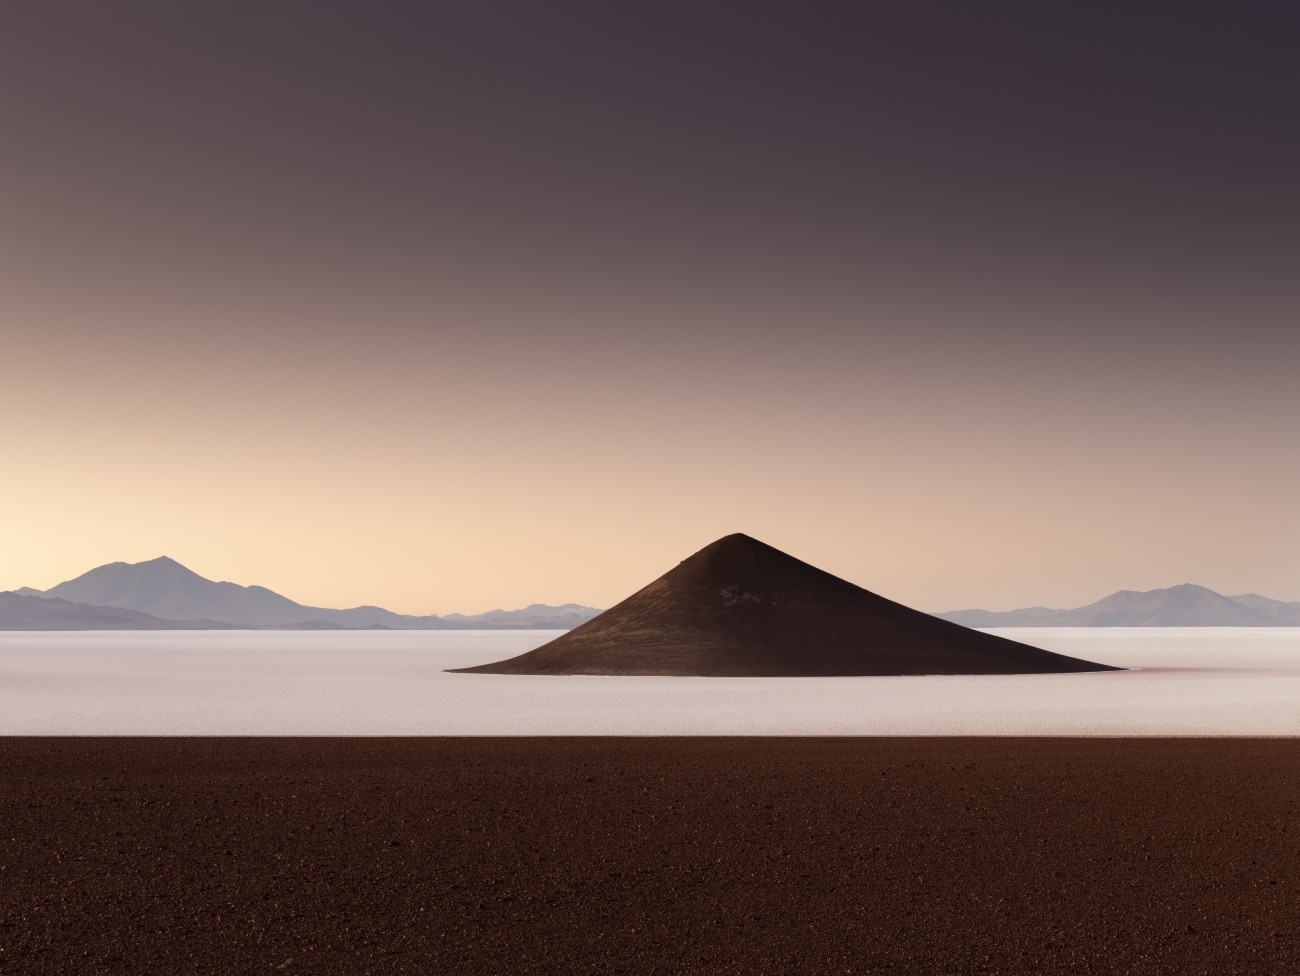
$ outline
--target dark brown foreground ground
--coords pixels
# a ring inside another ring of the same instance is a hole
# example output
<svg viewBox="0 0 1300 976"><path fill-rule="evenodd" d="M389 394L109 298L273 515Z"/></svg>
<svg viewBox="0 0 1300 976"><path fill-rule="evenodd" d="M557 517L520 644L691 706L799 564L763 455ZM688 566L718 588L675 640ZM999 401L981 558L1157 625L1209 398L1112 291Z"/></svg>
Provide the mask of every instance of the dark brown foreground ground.
<svg viewBox="0 0 1300 976"><path fill-rule="evenodd" d="M484 973L907 973L1300 974L1300 740L749 739L0 739L0 973Z"/></svg>

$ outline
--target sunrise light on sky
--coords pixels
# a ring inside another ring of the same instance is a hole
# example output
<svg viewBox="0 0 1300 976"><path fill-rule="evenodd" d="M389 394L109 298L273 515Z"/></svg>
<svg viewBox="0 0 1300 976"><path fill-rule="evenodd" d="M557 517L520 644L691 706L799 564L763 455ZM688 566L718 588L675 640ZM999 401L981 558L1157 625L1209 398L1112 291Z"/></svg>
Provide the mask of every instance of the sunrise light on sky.
<svg viewBox="0 0 1300 976"><path fill-rule="evenodd" d="M105 562L169 555L207 577L262 584L312 606L375 604L410 613L474 612L537 602L607 606L718 536L740 530L875 591L926 610L1084 604L1114 590L1184 583L1300 600L1300 367L1300 7L1285 3L881 4L259 3L8 2L0 15L0 313L5 431L0 588L47 587Z"/></svg>

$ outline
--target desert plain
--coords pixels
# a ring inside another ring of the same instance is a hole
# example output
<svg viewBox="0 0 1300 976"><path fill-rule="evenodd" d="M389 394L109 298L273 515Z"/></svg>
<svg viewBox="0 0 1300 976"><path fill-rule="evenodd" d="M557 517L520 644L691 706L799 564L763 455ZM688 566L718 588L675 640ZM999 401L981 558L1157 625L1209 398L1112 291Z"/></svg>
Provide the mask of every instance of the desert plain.
<svg viewBox="0 0 1300 976"><path fill-rule="evenodd" d="M430 738L8 738L0 741L0 972L31 974L187 973L456 974L538 973L951 974L1266 974L1299 970L1300 745L1295 739L594 737Z"/></svg>
<svg viewBox="0 0 1300 976"><path fill-rule="evenodd" d="M1033 632L1032 642L1129 669L1091 674L768 679L450 674L447 669L514 653L550 638L546 633L339 634L265 633L3 634L0 653L0 973L519 973L1268 974L1300 971L1300 634L1292 630L1074 631Z"/></svg>

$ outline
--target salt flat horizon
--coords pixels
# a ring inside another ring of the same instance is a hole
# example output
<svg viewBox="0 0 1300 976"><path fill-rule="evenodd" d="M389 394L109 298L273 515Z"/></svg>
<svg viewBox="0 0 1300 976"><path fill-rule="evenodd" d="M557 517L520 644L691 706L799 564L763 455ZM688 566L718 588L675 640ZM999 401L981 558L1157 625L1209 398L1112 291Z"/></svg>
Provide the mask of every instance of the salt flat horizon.
<svg viewBox="0 0 1300 976"><path fill-rule="evenodd" d="M535 735L1295 736L1300 735L1300 628L1001 628L988 631L1068 655L1131 670L1082 674L799 678L713 678L622 676L534 676L450 674L446 671L516 655L555 637L556 631L406 631L376 632L223 631L0 632L0 735L145 736L210 735L512 736Z"/></svg>

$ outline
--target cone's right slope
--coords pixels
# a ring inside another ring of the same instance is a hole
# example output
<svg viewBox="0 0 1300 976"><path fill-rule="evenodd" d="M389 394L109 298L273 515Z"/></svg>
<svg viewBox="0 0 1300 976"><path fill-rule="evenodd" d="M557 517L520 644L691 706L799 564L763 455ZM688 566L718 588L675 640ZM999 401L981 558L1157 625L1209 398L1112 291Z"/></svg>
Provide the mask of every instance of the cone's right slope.
<svg viewBox="0 0 1300 976"><path fill-rule="evenodd" d="M718 540L612 608L542 647L508 660L460 670L479 673L740 676L935 675L1090 672L1116 670L959 626L880 597L745 535L736 533Z"/></svg>

